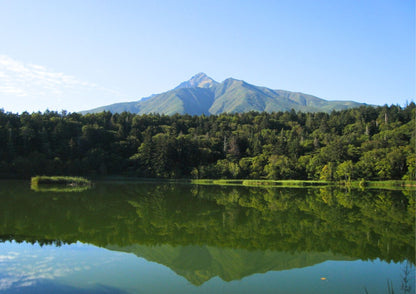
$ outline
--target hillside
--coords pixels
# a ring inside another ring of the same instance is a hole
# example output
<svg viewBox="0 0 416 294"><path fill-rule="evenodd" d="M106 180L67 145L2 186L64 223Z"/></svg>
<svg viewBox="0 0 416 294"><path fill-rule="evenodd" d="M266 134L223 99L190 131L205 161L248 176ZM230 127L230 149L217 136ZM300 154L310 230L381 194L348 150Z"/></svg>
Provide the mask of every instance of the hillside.
<svg viewBox="0 0 416 294"><path fill-rule="evenodd" d="M105 111L109 111L113 113L119 113L125 111L138 114L157 113L171 115L176 113L183 114L199 115L204 114L237 113L253 111L264 112L270 112L285 111L293 109L297 111L312 112L329 112L333 110L339 110L361 106L363 104L351 101L329 101L310 95L297 92L293 92L282 90L274 90L264 87L255 86L240 80L229 78L221 83L217 82L203 73L199 73L187 81L183 82L173 89L169 91L142 99L134 102L118 103L100 107L93 109L84 111L81 113L95 113Z"/></svg>
<svg viewBox="0 0 416 294"><path fill-rule="evenodd" d="M130 246L122 247L111 245L105 247L108 249L123 252L132 253L139 257L144 258L149 261L158 263L168 267L178 274L184 277L191 283L198 286L204 283L214 277L219 277L225 281L241 280L243 278L254 274L263 273L270 271L277 271L288 270L296 268L303 268L324 262L328 260L354 260L354 258L335 254L328 252L296 252L292 253L267 250L263 251L259 250L251 250L227 248L208 246L174 246L167 244L156 246L148 246L135 244Z"/></svg>

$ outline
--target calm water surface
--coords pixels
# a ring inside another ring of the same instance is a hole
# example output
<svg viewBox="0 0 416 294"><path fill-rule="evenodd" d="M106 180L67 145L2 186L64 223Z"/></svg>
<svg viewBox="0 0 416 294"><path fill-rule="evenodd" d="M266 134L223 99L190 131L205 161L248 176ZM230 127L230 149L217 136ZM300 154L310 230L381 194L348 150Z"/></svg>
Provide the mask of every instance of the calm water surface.
<svg viewBox="0 0 416 294"><path fill-rule="evenodd" d="M415 293L414 281L415 269L415 203L414 192L374 190L370 191L351 191L330 189L292 189L204 186L182 184L138 183L98 183L90 190L81 191L57 190L32 191L27 181L0 181L0 293L367 293L387 293L387 282L392 283L395 293L405 293L401 288L405 278L409 279L410 293Z"/></svg>

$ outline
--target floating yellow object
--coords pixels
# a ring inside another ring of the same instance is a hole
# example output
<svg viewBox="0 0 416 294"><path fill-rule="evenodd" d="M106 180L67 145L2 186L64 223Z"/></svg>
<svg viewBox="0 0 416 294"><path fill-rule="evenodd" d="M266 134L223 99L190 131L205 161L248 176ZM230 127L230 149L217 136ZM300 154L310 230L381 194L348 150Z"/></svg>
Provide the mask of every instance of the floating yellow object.
<svg viewBox="0 0 416 294"><path fill-rule="evenodd" d="M322 280L327 280L327 278L323 277L319 278Z"/></svg>

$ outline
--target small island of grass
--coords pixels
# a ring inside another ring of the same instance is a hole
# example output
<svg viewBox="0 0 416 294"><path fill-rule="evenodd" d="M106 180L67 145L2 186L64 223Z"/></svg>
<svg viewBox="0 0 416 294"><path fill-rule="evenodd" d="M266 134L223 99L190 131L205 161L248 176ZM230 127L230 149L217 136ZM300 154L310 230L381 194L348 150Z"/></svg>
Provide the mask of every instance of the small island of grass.
<svg viewBox="0 0 416 294"><path fill-rule="evenodd" d="M87 179L80 177L58 176L36 176L31 178L31 188L36 191L74 192L74 191L78 192L87 189L91 186L91 181Z"/></svg>

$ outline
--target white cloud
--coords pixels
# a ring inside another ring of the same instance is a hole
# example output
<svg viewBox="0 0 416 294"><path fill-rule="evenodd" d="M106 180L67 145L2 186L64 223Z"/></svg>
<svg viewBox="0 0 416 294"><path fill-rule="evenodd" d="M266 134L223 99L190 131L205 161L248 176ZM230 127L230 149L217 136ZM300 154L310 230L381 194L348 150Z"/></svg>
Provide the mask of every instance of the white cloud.
<svg viewBox="0 0 416 294"><path fill-rule="evenodd" d="M32 64L26 64L20 61L14 59L6 55L0 55L0 93L7 94L14 94L18 96L25 96L30 95L35 97L39 95L51 94L56 95L60 95L67 88L77 88L81 87L94 88L98 88L97 84L82 81L73 76L50 70L43 66Z"/></svg>
<svg viewBox="0 0 416 294"><path fill-rule="evenodd" d="M124 96L117 92L90 82L81 80L74 76L52 70L44 66L35 64L25 63L9 56L0 54L0 108L4 107L6 110L17 111L33 111L49 109L54 110L58 110L65 109L69 110L74 109L78 111L87 108L93 108L91 102L104 97L112 102L115 96Z"/></svg>
<svg viewBox="0 0 416 294"><path fill-rule="evenodd" d="M12 288L17 288L30 286L41 280L46 279L51 280L69 275L75 272L79 272L89 268L89 266L85 263L78 264L77 267L72 266L71 262L73 263L70 257L66 259L59 259L55 254L59 252L51 250L50 256L44 254L42 257L35 255L22 255L9 253L8 255L0 255L0 267L3 271L0 271L0 292Z"/></svg>
<svg viewBox="0 0 416 294"><path fill-rule="evenodd" d="M26 91L23 89L13 86L0 86L0 93L6 94L10 94L18 96L26 96L28 95Z"/></svg>
<svg viewBox="0 0 416 294"><path fill-rule="evenodd" d="M16 258L18 254L12 253L7 254L9 255L0 255L0 262L2 262L12 260Z"/></svg>

